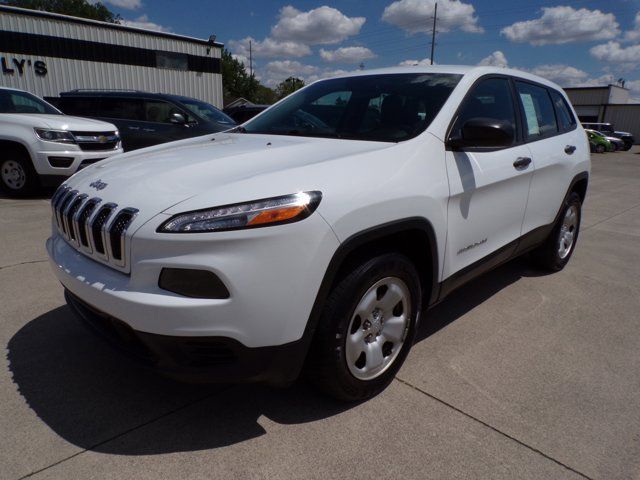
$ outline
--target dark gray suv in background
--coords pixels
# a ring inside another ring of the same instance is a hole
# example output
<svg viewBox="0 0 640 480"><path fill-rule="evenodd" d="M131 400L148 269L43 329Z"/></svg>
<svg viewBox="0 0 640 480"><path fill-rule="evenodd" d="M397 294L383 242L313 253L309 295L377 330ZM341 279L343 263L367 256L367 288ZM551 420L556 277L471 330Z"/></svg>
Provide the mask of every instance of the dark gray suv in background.
<svg viewBox="0 0 640 480"><path fill-rule="evenodd" d="M117 126L121 136L124 150L128 151L163 143L227 130L237 125L233 119L212 105L192 98L166 94L130 91L75 90L62 93L55 103L65 114L94 118L107 121Z"/></svg>

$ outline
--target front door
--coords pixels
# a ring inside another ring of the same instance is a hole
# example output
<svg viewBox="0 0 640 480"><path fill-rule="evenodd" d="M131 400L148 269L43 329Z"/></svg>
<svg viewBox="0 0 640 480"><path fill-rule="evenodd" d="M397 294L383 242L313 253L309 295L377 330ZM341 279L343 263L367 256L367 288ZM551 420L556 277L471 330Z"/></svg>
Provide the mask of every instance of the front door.
<svg viewBox="0 0 640 480"><path fill-rule="evenodd" d="M446 151L447 172L450 188L450 198L448 204L448 227L444 279L455 275L459 277L477 272L475 263L484 260L499 262L512 254L520 237L532 173L534 169L529 148L521 140L520 123L517 119L513 92L509 79L504 77L492 77L479 81L465 99L453 129L459 129L470 118L488 118L509 122L516 133L511 146L499 148L467 149L469 151Z"/></svg>

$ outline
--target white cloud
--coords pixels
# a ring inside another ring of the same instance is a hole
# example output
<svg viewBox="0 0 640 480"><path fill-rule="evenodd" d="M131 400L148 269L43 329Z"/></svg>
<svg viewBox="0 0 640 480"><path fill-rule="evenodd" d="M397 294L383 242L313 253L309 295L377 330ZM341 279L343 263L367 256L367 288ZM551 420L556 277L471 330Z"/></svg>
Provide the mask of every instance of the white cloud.
<svg viewBox="0 0 640 480"><path fill-rule="evenodd" d="M583 8L577 10L568 6L558 6L542 8L543 13L541 17L537 19L517 22L501 30L501 34L506 36L510 41L523 43L527 42L536 46L574 42L612 39L621 33L619 27L613 14L606 14L598 10L590 10Z"/></svg>
<svg viewBox="0 0 640 480"><path fill-rule="evenodd" d="M309 76L319 73L319 68L312 65L303 64L297 61L287 60L269 61L260 71L260 77L264 79L264 83L268 86L273 87L290 76L300 78L306 81Z"/></svg>
<svg viewBox="0 0 640 480"><path fill-rule="evenodd" d="M619 42L610 41L610 42L592 47L590 50L592 56L601 61L611 63L623 64L629 67L639 66L640 62L640 45L633 45L623 48Z"/></svg>
<svg viewBox="0 0 640 480"><path fill-rule="evenodd" d="M508 62L506 57L502 51L497 50L488 56L482 59L478 64L480 66L487 66L506 67L508 66Z"/></svg>
<svg viewBox="0 0 640 480"><path fill-rule="evenodd" d="M358 34L362 26L366 21L365 17L348 17L335 8L324 6L304 12L298 10L292 6L286 6L281 9L278 23L272 27L271 34L274 38L284 41L299 42L307 45L322 44L331 44L338 43L351 36Z"/></svg>
<svg viewBox="0 0 640 480"><path fill-rule="evenodd" d="M640 12L637 12L634 21L634 29L626 32L625 31L624 40L628 41L633 42L640 40Z"/></svg>
<svg viewBox="0 0 640 480"><path fill-rule="evenodd" d="M142 7L142 0L105 0L105 3L121 8L125 9L132 10L138 9Z"/></svg>
<svg viewBox="0 0 640 480"><path fill-rule="evenodd" d="M325 62L340 63L357 63L367 59L375 58L376 56L371 50L365 47L357 46L355 47L344 47L333 50L320 49L319 55Z"/></svg>
<svg viewBox="0 0 640 480"><path fill-rule="evenodd" d="M540 76L556 83L564 87L571 86L583 85L590 75L587 72L565 64L545 64L543 65L539 65L529 70L527 70L534 74Z"/></svg>
<svg viewBox="0 0 640 480"><path fill-rule="evenodd" d="M252 42L252 53L254 58L296 57L297 58L311 54L311 49L306 45L291 41L278 41L271 38L266 38L262 41L258 41L249 36L241 40L230 40L228 43L230 49L237 55L249 58L249 42Z"/></svg>
<svg viewBox="0 0 640 480"><path fill-rule="evenodd" d="M426 58L421 60L411 59L405 60L399 63L398 66L429 66L431 65L430 58Z"/></svg>
<svg viewBox="0 0 640 480"><path fill-rule="evenodd" d="M147 15L143 15L133 20L129 20L123 19L122 24L126 26L151 30L163 32L170 32L173 30L169 27L166 27L150 21Z"/></svg>
<svg viewBox="0 0 640 480"><path fill-rule="evenodd" d="M431 32L435 0L398 0L387 6L382 14L382 20L401 28L410 33ZM470 33L480 33L484 31L478 24L478 18L475 14L475 8L471 4L456 0L438 0L437 23L437 30L442 33L458 29Z"/></svg>

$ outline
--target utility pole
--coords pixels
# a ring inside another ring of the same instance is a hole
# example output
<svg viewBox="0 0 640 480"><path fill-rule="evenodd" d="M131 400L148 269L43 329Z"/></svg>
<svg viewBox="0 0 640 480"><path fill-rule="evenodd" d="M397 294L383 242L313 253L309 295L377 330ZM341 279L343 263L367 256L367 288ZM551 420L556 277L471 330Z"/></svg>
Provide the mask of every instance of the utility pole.
<svg viewBox="0 0 640 480"><path fill-rule="evenodd" d="M249 49L250 57L249 55L250 65L250 77L253 77L253 73L252 58L252 42L250 39L249 44Z"/></svg>
<svg viewBox="0 0 640 480"><path fill-rule="evenodd" d="M436 31L437 11L437 2L435 2L434 10L433 23L432 32L431 51L430 60L430 64L433 65L434 58L435 38Z"/></svg>

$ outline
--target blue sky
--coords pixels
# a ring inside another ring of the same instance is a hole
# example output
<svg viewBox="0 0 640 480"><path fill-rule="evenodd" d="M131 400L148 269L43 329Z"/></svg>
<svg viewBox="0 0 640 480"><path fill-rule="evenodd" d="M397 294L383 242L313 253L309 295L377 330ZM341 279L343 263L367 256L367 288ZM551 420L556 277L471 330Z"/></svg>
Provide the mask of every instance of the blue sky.
<svg viewBox="0 0 640 480"><path fill-rule="evenodd" d="M290 75L296 75L309 81L338 72L356 69L360 63L371 68L424 61L428 56L434 0L327 0L323 1L221 0L106 0L107 5L132 24L203 38L213 33L240 59L244 61L249 38L253 41L254 68L261 81L271 86ZM488 63L525 69L549 78L564 86L606 84L622 76L635 97L640 96L640 0L521 0L439 0L435 61L442 64L469 64Z"/></svg>

